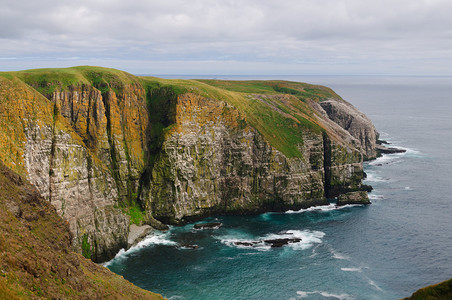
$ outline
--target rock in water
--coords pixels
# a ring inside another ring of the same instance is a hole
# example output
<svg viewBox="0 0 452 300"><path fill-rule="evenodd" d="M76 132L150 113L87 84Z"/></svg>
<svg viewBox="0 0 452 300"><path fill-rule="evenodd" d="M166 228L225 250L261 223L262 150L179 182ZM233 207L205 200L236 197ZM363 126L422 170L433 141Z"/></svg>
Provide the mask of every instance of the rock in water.
<svg viewBox="0 0 452 300"><path fill-rule="evenodd" d="M138 226L134 224L132 224L131 223L129 231L130 230L128 238L128 248L129 248L135 245L145 238L152 230L152 227L148 225Z"/></svg>
<svg viewBox="0 0 452 300"><path fill-rule="evenodd" d="M253 247L262 246L262 243L268 244L273 248L277 248L293 243L297 243L301 241L301 238L277 238L275 239L270 239L255 241L248 241L244 242L238 241L234 242L235 245L242 246Z"/></svg>
<svg viewBox="0 0 452 300"><path fill-rule="evenodd" d="M368 197L368 193L365 191L359 191L355 192L351 192L344 194L343 194L338 197L337 204L338 206L342 206L348 204L371 204L371 203Z"/></svg>
<svg viewBox="0 0 452 300"><path fill-rule="evenodd" d="M274 239L264 240L265 243L270 244L272 248L279 247L292 243L297 243L301 241L301 239L299 238L283 238L279 239Z"/></svg>
<svg viewBox="0 0 452 300"><path fill-rule="evenodd" d="M217 229L222 226L222 223L218 222L211 222L209 223L199 223L194 225L194 228L197 229Z"/></svg>
<svg viewBox="0 0 452 300"><path fill-rule="evenodd" d="M192 244L182 244L178 247L184 249L198 249L199 247L198 245Z"/></svg>
<svg viewBox="0 0 452 300"><path fill-rule="evenodd" d="M407 150L393 147L388 147L380 145L377 145L376 147L377 151L378 151L383 154L390 154L401 153L405 153L406 151Z"/></svg>
<svg viewBox="0 0 452 300"><path fill-rule="evenodd" d="M245 246L250 247L255 246L261 242L251 241L253 242L242 242L238 241L233 243L238 246Z"/></svg>

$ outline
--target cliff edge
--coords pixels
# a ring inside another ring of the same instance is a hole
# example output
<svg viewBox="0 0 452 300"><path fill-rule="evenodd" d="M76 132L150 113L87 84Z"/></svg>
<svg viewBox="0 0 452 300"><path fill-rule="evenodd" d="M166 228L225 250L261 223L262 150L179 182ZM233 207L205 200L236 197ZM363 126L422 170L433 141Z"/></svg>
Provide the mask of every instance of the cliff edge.
<svg viewBox="0 0 452 300"><path fill-rule="evenodd" d="M410 297L404 298L404 300L447 300L452 299L452 278L443 282L420 289L411 295Z"/></svg>

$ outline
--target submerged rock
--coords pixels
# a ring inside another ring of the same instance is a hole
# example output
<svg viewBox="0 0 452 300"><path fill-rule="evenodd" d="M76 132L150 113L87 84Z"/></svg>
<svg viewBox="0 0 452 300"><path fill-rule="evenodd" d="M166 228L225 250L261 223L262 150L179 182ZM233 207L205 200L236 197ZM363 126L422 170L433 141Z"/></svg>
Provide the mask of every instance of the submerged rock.
<svg viewBox="0 0 452 300"><path fill-rule="evenodd" d="M211 222L209 223L202 223L194 224L194 228L197 229L217 229L222 226L222 223L218 222Z"/></svg>
<svg viewBox="0 0 452 300"><path fill-rule="evenodd" d="M184 249L198 249L199 247L198 245L192 244L182 244L178 247Z"/></svg>

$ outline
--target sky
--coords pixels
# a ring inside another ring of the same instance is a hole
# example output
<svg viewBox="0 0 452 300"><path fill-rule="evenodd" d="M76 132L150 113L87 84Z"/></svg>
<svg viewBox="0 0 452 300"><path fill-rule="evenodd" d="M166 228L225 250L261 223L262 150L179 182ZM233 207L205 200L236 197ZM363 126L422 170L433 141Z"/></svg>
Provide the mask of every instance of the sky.
<svg viewBox="0 0 452 300"><path fill-rule="evenodd" d="M136 74L162 75L166 74L235 75L452 75L452 1L447 0L222 0L21 0L0 0L0 72L36 68L92 65L116 68Z"/></svg>

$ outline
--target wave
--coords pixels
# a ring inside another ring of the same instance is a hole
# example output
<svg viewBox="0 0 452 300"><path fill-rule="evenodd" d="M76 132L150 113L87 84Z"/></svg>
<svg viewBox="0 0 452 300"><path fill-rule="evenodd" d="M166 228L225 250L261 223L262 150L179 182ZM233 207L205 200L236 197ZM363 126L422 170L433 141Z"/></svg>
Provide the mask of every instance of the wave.
<svg viewBox="0 0 452 300"><path fill-rule="evenodd" d="M267 251L271 249L271 244L265 242L265 240L286 239L293 239L297 242L290 242L284 246L294 249L292 250L304 250L309 248L316 244L322 243L322 239L326 233L320 231L298 230L288 230L277 234L267 234L267 235L251 239L239 239L234 236L230 236L217 237L222 243L228 246L233 247L245 249L254 249L262 251Z"/></svg>
<svg viewBox="0 0 452 300"><path fill-rule="evenodd" d="M366 174L367 174L367 178L363 181L368 182L387 182L391 179L383 178L382 178L376 175L375 173L367 171Z"/></svg>
<svg viewBox="0 0 452 300"><path fill-rule="evenodd" d="M368 283L376 289L380 291L382 291L382 290L373 280L369 279L368 278Z"/></svg>
<svg viewBox="0 0 452 300"><path fill-rule="evenodd" d="M341 268L342 271L347 272L362 272L361 268Z"/></svg>
<svg viewBox="0 0 452 300"><path fill-rule="evenodd" d="M391 147L396 147L394 148L405 150L405 152L401 153L381 154L383 155L373 160L366 163L367 165L372 166L377 166L389 164L399 163L403 157L423 157L422 153L419 151L414 149L401 146L395 146L391 145Z"/></svg>
<svg viewBox="0 0 452 300"><path fill-rule="evenodd" d="M333 253L333 257L334 259L345 260L350 260L350 257L344 254L339 253L334 250L331 250L332 255Z"/></svg>
<svg viewBox="0 0 452 300"><path fill-rule="evenodd" d="M131 254L138 251L143 248L148 247L152 245L165 245L174 246L178 244L170 239L170 231L163 232L157 231L153 231L153 232L137 244L127 250L123 249L120 250L113 259L103 264L104 268L110 266L113 262L118 261L124 260Z"/></svg>
<svg viewBox="0 0 452 300"><path fill-rule="evenodd" d="M369 199L372 200L381 200L385 199L385 196L383 195L375 194L372 192L368 194Z"/></svg>
<svg viewBox="0 0 452 300"><path fill-rule="evenodd" d="M304 292L306 291L297 291L298 298L306 298L310 296L308 295L313 295L317 294L327 298L335 298L341 300L354 300L355 298L345 293L339 294L333 294L328 292L322 291Z"/></svg>
<svg viewBox="0 0 452 300"><path fill-rule="evenodd" d="M336 206L336 204L334 203L330 203L332 204L320 206L316 206L310 207L306 209L301 209L297 211L291 210L286 211L285 213L290 214L297 213L301 213L315 211L326 212L336 210L345 209L343 208L357 207L364 206L361 204L349 204L341 206Z"/></svg>

